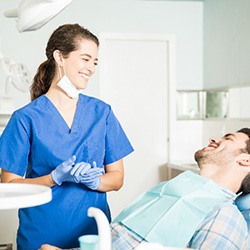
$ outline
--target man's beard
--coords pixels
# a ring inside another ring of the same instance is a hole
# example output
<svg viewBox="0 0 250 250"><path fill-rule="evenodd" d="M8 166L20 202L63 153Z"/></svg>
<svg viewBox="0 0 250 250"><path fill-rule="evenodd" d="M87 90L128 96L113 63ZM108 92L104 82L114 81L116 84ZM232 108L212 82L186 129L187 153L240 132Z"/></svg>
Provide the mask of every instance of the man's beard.
<svg viewBox="0 0 250 250"><path fill-rule="evenodd" d="M204 152L201 150L199 150L195 152L194 158L198 165L200 166L200 164L202 161L203 158L204 160Z"/></svg>
<svg viewBox="0 0 250 250"><path fill-rule="evenodd" d="M240 149L233 152L233 151L229 153L230 152L222 152L224 151L216 152L213 150L214 151L209 151L203 149L196 151L196 152L194 156L195 160L200 168L201 168L201 165L208 164L214 164L218 165L218 164L222 165L227 164L231 164L232 160L232 157L237 157L241 152L242 154L244 150Z"/></svg>
<svg viewBox="0 0 250 250"><path fill-rule="evenodd" d="M197 163L200 168L202 164L217 162L218 160L215 154L209 151L200 150L196 151L196 152L194 156L195 160Z"/></svg>

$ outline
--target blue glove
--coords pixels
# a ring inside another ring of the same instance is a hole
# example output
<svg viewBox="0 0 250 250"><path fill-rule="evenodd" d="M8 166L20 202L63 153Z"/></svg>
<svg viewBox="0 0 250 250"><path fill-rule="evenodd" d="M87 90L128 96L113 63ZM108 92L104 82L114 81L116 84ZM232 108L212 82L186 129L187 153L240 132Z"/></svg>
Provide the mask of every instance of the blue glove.
<svg viewBox="0 0 250 250"><path fill-rule="evenodd" d="M79 183L82 176L87 170L91 169L91 168L90 164L83 162L76 164L75 163L76 158L77 157L73 156L58 166L51 172L52 178L55 183L61 186L62 182L70 182Z"/></svg>
<svg viewBox="0 0 250 250"><path fill-rule="evenodd" d="M81 184L82 183L89 188L93 190L97 190L100 186L101 184L100 175L101 177L104 173L104 169L102 168L98 168L95 161L94 163L93 161L93 167L90 169L89 169L83 174L81 179L80 180Z"/></svg>

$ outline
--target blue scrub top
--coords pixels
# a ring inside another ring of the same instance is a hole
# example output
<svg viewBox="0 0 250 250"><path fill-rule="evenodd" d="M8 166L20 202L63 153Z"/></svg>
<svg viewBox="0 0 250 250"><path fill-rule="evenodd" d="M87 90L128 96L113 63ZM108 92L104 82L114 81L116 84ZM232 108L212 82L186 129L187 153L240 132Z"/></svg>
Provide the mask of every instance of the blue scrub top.
<svg viewBox="0 0 250 250"><path fill-rule="evenodd" d="M133 149L122 128L109 105L98 99L80 94L74 119L72 129L70 129L58 111L49 99L44 95L41 96L22 108L14 112L0 139L0 167L15 174L32 178L47 175L60 164L72 156L76 154L76 163L83 161L92 164L95 160L99 168L119 160L131 153ZM20 209L19 214L20 223L17 238L18 250L34 250L39 248L43 244L47 243L63 248L79 247L78 237L85 234L97 234L97 228L95 220L87 216L87 211L90 206L100 208L111 221L110 212L106 197L106 193L90 190L82 184L65 182L60 186L54 186L52 189L53 198L51 202L43 205L30 208Z"/></svg>

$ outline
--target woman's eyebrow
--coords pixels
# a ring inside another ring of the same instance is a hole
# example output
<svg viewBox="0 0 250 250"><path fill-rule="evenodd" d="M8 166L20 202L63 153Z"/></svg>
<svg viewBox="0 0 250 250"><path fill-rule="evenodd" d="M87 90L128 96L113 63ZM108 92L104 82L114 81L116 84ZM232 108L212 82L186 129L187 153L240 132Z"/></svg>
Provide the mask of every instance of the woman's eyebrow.
<svg viewBox="0 0 250 250"><path fill-rule="evenodd" d="M92 56L88 54L80 54L80 56L88 56L86 57L92 58ZM98 61L98 58L93 59L96 61Z"/></svg>

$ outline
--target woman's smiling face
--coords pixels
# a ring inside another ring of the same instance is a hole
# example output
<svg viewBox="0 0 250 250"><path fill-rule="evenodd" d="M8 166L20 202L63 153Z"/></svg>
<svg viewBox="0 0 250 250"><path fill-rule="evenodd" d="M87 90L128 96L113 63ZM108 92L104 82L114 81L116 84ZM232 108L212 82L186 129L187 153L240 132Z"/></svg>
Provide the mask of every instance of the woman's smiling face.
<svg viewBox="0 0 250 250"><path fill-rule="evenodd" d="M93 74L94 74L96 66L97 66L98 58L98 47L96 43L90 40L82 39L78 41L78 49L70 53L69 53L68 57L63 59L63 65L65 72L64 72L77 89L85 89L87 86L88 81Z"/></svg>

